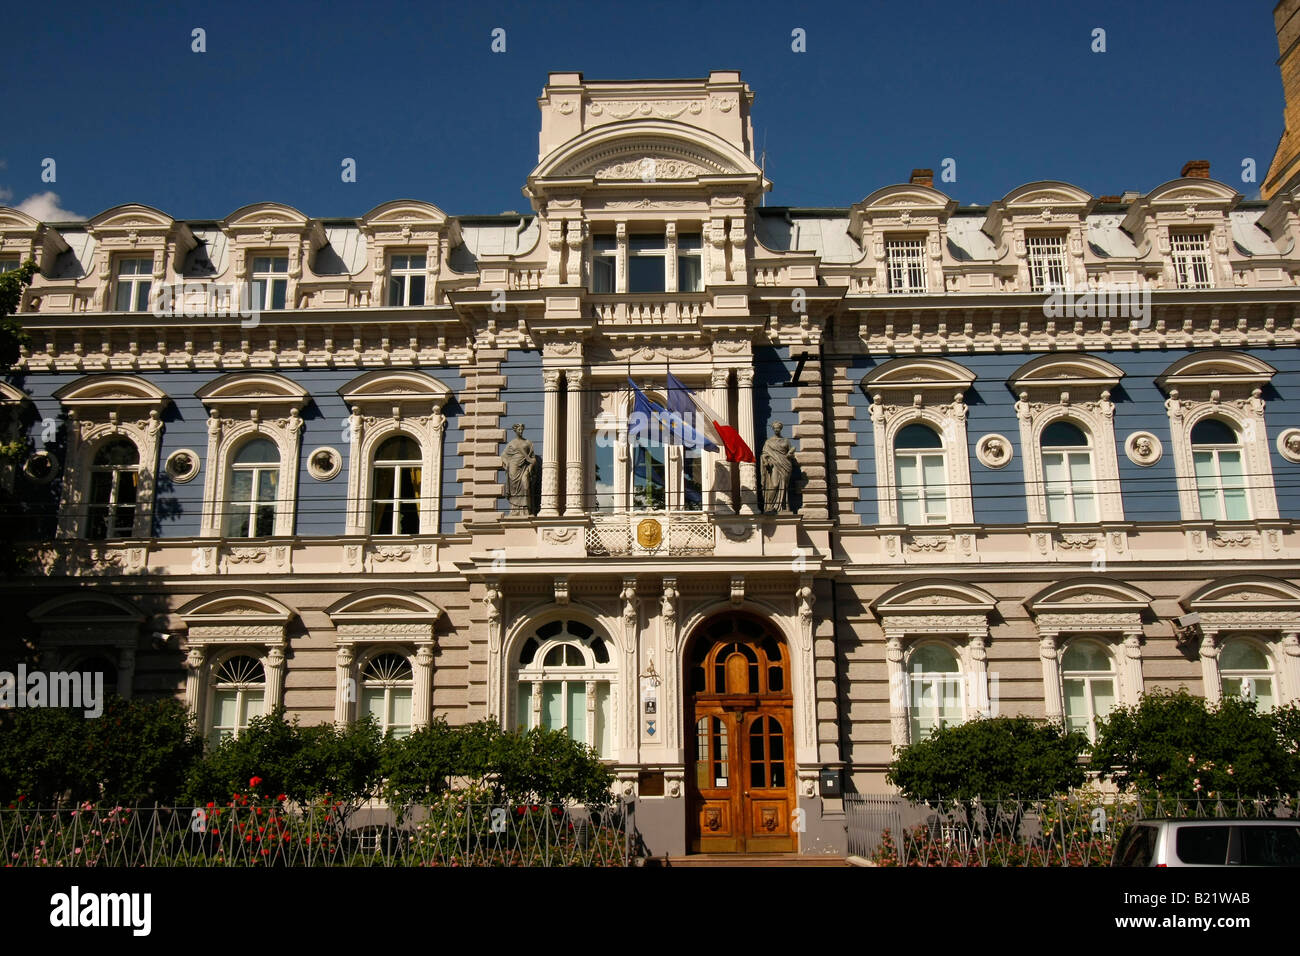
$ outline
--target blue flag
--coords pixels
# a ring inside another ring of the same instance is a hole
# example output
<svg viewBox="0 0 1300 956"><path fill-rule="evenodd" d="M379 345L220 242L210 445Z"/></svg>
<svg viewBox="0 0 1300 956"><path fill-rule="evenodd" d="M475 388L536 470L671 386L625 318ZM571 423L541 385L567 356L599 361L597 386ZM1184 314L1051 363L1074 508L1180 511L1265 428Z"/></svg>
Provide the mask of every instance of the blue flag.
<svg viewBox="0 0 1300 956"><path fill-rule="evenodd" d="M648 439L651 444L675 444L716 450L716 446L685 421L681 411L667 409L648 398L630 377L628 382L634 393L633 407L629 417L628 440L634 444ZM671 389L669 395L670 406L674 404Z"/></svg>

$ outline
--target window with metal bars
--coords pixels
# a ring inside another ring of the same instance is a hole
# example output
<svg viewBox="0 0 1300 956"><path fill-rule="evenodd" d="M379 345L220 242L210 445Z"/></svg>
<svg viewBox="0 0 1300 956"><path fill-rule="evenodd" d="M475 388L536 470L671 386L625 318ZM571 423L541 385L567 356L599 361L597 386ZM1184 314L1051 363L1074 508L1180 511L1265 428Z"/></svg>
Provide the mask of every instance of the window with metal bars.
<svg viewBox="0 0 1300 956"><path fill-rule="evenodd" d="M1065 242L1065 236L1031 235L1026 237L1027 262L1029 271L1031 290L1035 292L1047 292L1067 288L1067 268Z"/></svg>
<svg viewBox="0 0 1300 956"><path fill-rule="evenodd" d="M1213 288L1213 283L1210 262L1209 233L1201 231L1170 230L1171 253L1178 289L1196 289Z"/></svg>
<svg viewBox="0 0 1300 956"><path fill-rule="evenodd" d="M891 239L886 242L886 249L888 269L888 285L890 293L927 293L927 281L925 259L925 239Z"/></svg>

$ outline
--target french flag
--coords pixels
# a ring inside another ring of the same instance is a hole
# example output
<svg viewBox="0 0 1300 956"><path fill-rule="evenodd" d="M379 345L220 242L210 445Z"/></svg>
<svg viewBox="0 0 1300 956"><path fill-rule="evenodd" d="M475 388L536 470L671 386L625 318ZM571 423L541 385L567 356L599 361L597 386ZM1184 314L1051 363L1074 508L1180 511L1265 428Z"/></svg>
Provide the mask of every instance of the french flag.
<svg viewBox="0 0 1300 956"><path fill-rule="evenodd" d="M667 407L669 412L681 415L685 419L687 414L695 416L695 429L724 449L727 462L756 462L755 454L734 428L723 423L723 417L700 399L673 375L667 373Z"/></svg>

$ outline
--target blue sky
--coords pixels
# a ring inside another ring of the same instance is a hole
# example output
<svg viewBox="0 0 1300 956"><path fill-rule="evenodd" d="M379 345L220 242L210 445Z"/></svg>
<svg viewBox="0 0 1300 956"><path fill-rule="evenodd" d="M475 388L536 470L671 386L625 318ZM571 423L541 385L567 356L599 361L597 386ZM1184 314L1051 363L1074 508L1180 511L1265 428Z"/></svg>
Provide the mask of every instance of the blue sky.
<svg viewBox="0 0 1300 956"><path fill-rule="evenodd" d="M985 2L689 3L383 3L106 4L23 4L7 9L0 84L9 113L0 142L0 202L46 213L61 210L87 217L122 202L144 202L179 218L218 218L249 202L275 199L316 217L357 216L389 198L419 198L458 216L528 209L519 189L537 159L538 97L550 70L581 70L590 79L705 76L710 69L739 69L755 93L756 143L766 146L771 205L846 206L884 185L905 180L911 168L956 160L957 181L937 184L963 204L985 204L1027 181L1059 178L1099 194L1148 189L1177 176L1184 160L1209 158L1213 175L1254 198L1259 184L1241 182L1242 158L1255 158L1262 180L1282 129L1282 98L1271 2ZM191 52L191 30L206 29L207 53ZM357 182L340 181L344 157L357 159ZM506 30L506 53L491 53L491 30ZM806 30L807 53L791 52L793 29ZM1106 53L1091 52L1093 29L1106 30ZM54 184L40 179L45 157L56 160Z"/></svg>

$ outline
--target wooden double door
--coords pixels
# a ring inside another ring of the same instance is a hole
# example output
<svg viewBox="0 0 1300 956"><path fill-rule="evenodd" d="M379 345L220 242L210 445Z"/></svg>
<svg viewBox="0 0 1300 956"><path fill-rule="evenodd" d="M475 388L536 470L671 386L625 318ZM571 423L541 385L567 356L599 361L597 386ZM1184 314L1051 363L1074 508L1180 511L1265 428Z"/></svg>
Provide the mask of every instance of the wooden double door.
<svg viewBox="0 0 1300 956"><path fill-rule="evenodd" d="M793 754L793 705L787 648L765 623L744 615L728 615L706 623L693 643L686 667L687 678L689 841L692 852L787 852L797 850L791 815L797 806Z"/></svg>

